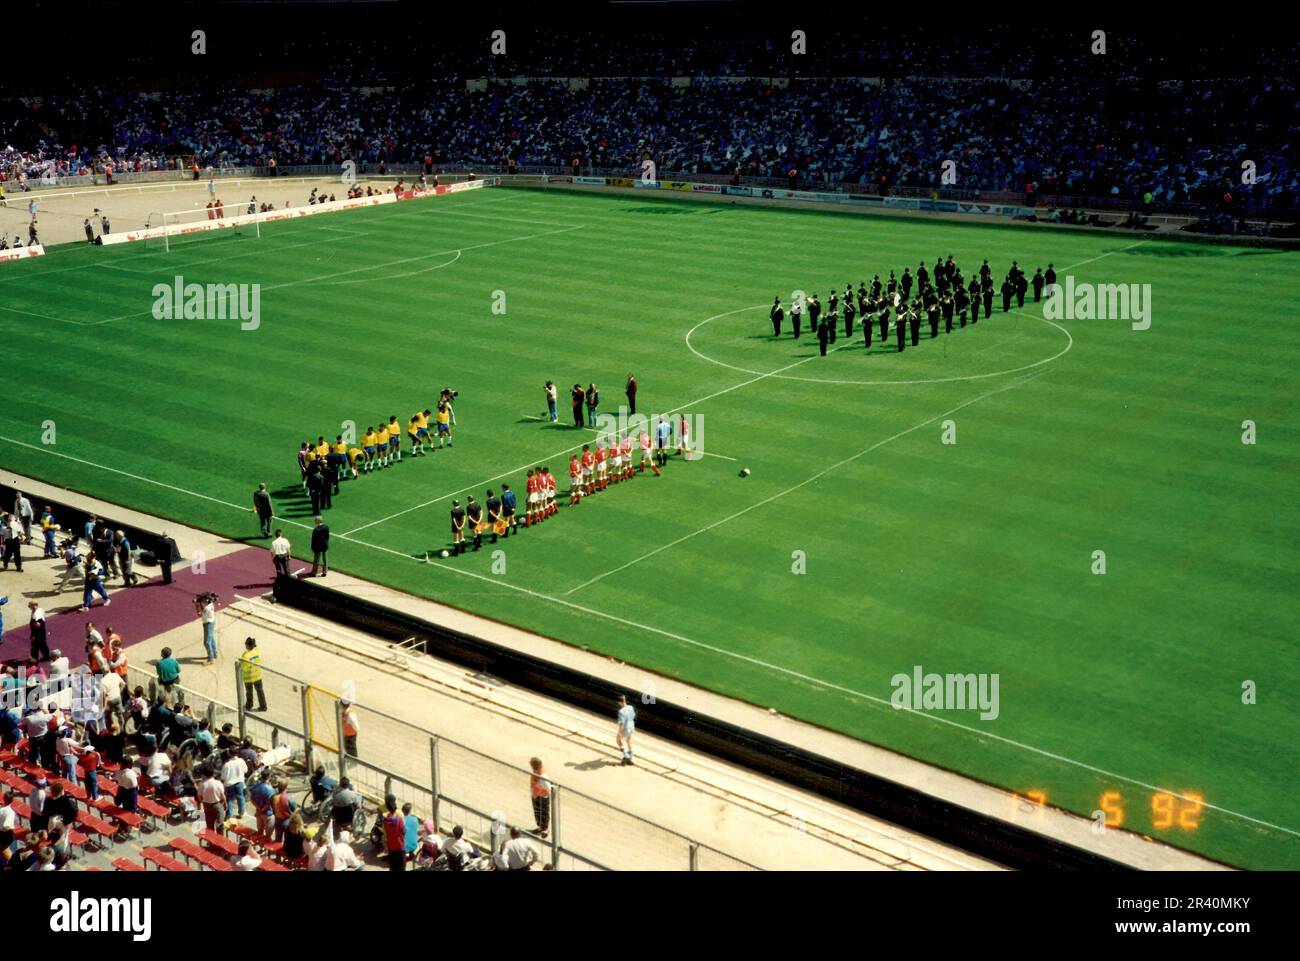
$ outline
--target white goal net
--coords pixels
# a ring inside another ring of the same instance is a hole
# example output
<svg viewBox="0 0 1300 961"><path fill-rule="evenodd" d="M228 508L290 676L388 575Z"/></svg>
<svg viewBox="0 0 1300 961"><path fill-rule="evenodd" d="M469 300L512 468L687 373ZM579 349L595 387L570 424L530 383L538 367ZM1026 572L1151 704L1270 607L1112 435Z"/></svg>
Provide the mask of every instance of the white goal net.
<svg viewBox="0 0 1300 961"><path fill-rule="evenodd" d="M226 238L245 237L261 238L262 202L254 196L247 200L236 202L216 201L188 210L149 214L145 239L146 247L166 252L177 244L217 234Z"/></svg>

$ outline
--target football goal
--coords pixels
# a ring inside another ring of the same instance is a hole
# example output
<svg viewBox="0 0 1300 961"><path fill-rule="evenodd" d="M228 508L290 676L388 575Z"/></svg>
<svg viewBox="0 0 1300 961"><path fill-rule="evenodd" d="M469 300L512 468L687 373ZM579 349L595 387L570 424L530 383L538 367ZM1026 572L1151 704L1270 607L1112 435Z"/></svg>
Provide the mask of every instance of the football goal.
<svg viewBox="0 0 1300 961"><path fill-rule="evenodd" d="M245 237L260 238L263 215L258 209L260 204L255 198L237 203L212 204L181 211L150 213L147 222L146 247L167 252L176 244L218 234L226 238Z"/></svg>

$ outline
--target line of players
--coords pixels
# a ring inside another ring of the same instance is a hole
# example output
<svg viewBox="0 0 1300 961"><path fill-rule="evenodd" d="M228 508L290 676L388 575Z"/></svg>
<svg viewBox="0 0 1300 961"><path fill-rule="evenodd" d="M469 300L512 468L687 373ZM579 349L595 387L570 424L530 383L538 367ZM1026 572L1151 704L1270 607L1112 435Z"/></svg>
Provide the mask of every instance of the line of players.
<svg viewBox="0 0 1300 961"><path fill-rule="evenodd" d="M317 464L336 472L338 477L357 478L363 474L401 462L401 437L404 429L394 414L387 424L381 423L378 428L369 425L357 445L348 445L341 434L332 445L321 435L315 444L304 441L297 452L304 485ZM449 404L440 403L436 411L425 409L412 415L405 428L413 457L433 450L452 446L452 412ZM431 434L431 422L436 435Z"/></svg>
<svg viewBox="0 0 1300 961"><path fill-rule="evenodd" d="M892 309L898 353L905 349L908 329L912 347L918 346L922 315L928 318L931 339L938 336L940 315L944 322L945 334L953 330L954 313L963 329L969 316L972 325L978 321L982 302L985 318L992 315L994 292L991 270L987 258L967 286L961 270L950 255L946 261L936 259L932 274L922 261L915 276L907 268L900 279L892 271L884 284L877 273L870 287L860 281L855 304L851 283L846 285L842 299L833 289L825 311L815 292L808 300L809 332L818 338L820 354L825 357L828 345L837 342L840 308L842 303L845 339L852 338L855 317L861 316L866 350L870 350L873 330L878 324L882 346L887 342ZM1032 285L1035 303L1040 301L1044 288L1054 285L1057 277L1051 263L1045 274L1041 266L1030 279L1014 260L1000 288L1003 312L1010 312L1013 297L1021 308L1027 291ZM778 295L770 311L774 337L780 337L785 314ZM792 334L797 340L801 335L803 305L796 300L791 306Z"/></svg>
<svg viewBox="0 0 1300 961"><path fill-rule="evenodd" d="M617 436L611 433L571 454L570 464L569 506L576 506L585 497L606 490L609 484L631 480L648 466L656 476L661 476L660 467L667 464L671 428L661 415L653 437L642 430L639 437L640 465L633 467L634 447L632 438L625 433ZM450 512L453 554L463 554L467 548L467 534L472 536L473 551L481 549L483 535L490 534L492 543L519 531L516 499L508 484L503 484L500 497L488 489L485 505L470 496L463 508L458 500L453 500ZM524 528L533 527L559 512L556 478L545 465L527 471ZM676 453L680 455L689 450L689 423L683 414L676 432Z"/></svg>

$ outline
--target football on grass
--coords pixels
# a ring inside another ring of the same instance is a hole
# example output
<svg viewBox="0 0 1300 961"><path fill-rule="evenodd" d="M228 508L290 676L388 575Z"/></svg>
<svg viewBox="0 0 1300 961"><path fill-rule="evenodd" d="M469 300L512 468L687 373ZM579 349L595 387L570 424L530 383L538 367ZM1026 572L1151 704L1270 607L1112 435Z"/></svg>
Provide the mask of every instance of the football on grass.
<svg viewBox="0 0 1300 961"><path fill-rule="evenodd" d="M749 468L742 468L739 474L741 478L749 476L751 472Z"/></svg>
<svg viewBox="0 0 1300 961"><path fill-rule="evenodd" d="M450 556L450 552L446 549L440 550L440 557L444 558L448 558Z"/></svg>

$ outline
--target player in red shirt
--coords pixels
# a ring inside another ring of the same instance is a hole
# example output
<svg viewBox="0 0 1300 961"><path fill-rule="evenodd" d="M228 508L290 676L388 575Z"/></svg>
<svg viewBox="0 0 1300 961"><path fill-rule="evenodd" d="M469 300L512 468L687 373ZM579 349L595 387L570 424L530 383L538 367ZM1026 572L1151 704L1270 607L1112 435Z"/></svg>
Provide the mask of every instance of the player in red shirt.
<svg viewBox="0 0 1300 961"><path fill-rule="evenodd" d="M574 505L580 502L582 495L582 470L580 460L575 452L572 456L569 464L571 481L569 490L570 506Z"/></svg>
<svg viewBox="0 0 1300 961"><path fill-rule="evenodd" d="M540 475L529 469L527 473L526 488L526 505L525 526L533 526L538 520L541 500L540 487Z"/></svg>
<svg viewBox="0 0 1300 961"><path fill-rule="evenodd" d="M554 476L550 473L549 468L543 467L542 469L544 477L545 489L546 510L548 514L555 514L558 510L558 505L556 502L556 482Z"/></svg>
<svg viewBox="0 0 1300 961"><path fill-rule="evenodd" d="M633 441L628 435L624 434L621 439L620 447L621 455L621 460L623 475L625 479L632 479L634 475L633 458Z"/></svg>
<svg viewBox="0 0 1300 961"><path fill-rule="evenodd" d="M607 452L604 444L598 442L594 455L597 482L599 490L605 490L607 486Z"/></svg>
<svg viewBox="0 0 1300 961"><path fill-rule="evenodd" d="M594 492L595 463L595 456L589 448L589 445L583 445L581 456L581 461L583 472L583 494L590 494Z"/></svg>
<svg viewBox="0 0 1300 961"><path fill-rule="evenodd" d="M686 415L682 414L679 419L676 441L676 454L681 455L685 452L690 454L689 437L689 425Z"/></svg>
<svg viewBox="0 0 1300 961"><path fill-rule="evenodd" d="M621 449L616 435L610 434L608 442L607 454L609 483L617 483L621 478Z"/></svg>
<svg viewBox="0 0 1300 961"><path fill-rule="evenodd" d="M643 472L647 462L656 476L660 476L661 472L655 462L652 451L652 443L650 435L646 432L642 431L640 435L639 443L641 450L641 460L637 471Z"/></svg>

